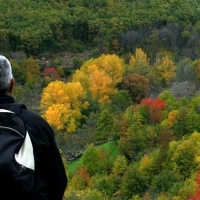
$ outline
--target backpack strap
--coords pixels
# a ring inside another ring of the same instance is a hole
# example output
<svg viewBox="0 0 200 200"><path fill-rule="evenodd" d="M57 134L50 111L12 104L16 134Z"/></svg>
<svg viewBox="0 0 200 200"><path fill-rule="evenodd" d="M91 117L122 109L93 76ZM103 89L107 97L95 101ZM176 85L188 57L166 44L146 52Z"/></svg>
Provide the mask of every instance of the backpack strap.
<svg viewBox="0 0 200 200"><path fill-rule="evenodd" d="M23 109L27 109L25 105L24 104L16 103L11 103L7 104L0 104L0 108L2 109L6 109L11 111L17 114L19 114L22 108Z"/></svg>

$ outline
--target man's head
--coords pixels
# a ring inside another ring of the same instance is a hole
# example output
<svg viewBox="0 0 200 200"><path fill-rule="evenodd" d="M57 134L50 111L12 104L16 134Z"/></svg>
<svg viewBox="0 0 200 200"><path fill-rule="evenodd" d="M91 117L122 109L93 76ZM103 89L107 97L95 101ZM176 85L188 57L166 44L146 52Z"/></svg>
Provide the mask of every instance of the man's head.
<svg viewBox="0 0 200 200"><path fill-rule="evenodd" d="M4 94L11 93L14 85L14 78L13 78L11 65L9 61L5 56L1 55L0 56L0 94Z"/></svg>

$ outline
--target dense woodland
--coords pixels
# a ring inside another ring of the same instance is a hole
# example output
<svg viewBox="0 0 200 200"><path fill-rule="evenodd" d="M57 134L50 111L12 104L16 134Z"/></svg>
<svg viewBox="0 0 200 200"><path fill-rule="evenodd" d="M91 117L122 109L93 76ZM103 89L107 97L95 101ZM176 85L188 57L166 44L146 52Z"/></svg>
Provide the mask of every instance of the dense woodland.
<svg viewBox="0 0 200 200"><path fill-rule="evenodd" d="M13 73L16 80L16 86L13 94L17 101L25 103L28 108L44 117L49 123L55 132L55 137L64 161L69 179L69 184L64 197L69 200L160 200L189 200L200 199L200 29L200 0L94 0L4 0L0 0L0 51L10 59L13 67ZM113 141L118 153L114 158L112 152L94 148L108 141ZM55 79L50 76L44 76L43 69L51 66L55 67L57 75ZM81 160L74 173L69 173L70 162L76 162L81 156ZM68 61L69 54L75 56Z"/></svg>

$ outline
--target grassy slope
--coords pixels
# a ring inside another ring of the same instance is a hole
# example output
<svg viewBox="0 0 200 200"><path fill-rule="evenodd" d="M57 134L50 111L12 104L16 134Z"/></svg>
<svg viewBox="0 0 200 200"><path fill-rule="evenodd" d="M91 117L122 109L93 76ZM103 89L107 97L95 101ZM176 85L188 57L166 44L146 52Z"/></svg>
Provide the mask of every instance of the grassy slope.
<svg viewBox="0 0 200 200"><path fill-rule="evenodd" d="M100 147L103 151L110 152L109 155L110 155L114 158L115 158L119 155L119 151L117 147L115 142L113 141L109 141L111 142L108 142L99 146L97 146L95 147L99 149ZM82 161L80 157L79 159L73 162L67 164L68 166L68 173L71 177L72 176L74 172L75 172L77 168L81 163Z"/></svg>

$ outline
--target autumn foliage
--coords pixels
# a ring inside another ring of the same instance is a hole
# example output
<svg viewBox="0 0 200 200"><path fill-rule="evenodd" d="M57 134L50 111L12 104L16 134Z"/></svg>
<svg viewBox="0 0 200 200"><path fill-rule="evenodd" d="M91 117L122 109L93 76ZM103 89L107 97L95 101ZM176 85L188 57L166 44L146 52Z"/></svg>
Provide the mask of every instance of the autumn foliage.
<svg viewBox="0 0 200 200"><path fill-rule="evenodd" d="M123 77L122 84L123 88L127 90L131 96L132 97L132 101L136 103L140 102L142 98L144 98L147 94L149 90L149 83L148 79L147 79L143 76L141 76L135 73L131 73L126 76Z"/></svg>
<svg viewBox="0 0 200 200"><path fill-rule="evenodd" d="M155 100L151 98L146 98L142 100L140 104L143 106L148 113L150 117L150 121L153 123L156 123L161 119L162 115L162 110L164 110L165 106L165 100L164 100L160 98L156 98Z"/></svg>
<svg viewBox="0 0 200 200"><path fill-rule="evenodd" d="M51 126L53 126L58 130L66 130L67 133L71 133L76 130L77 127L79 123L79 120L84 117L82 114L82 110L86 109L88 106L88 102L84 101L84 97L85 93L83 88L79 82L69 82L65 84L64 82L60 81L54 81L49 84L43 91L42 99L41 100L41 108L43 112L43 116L48 122Z"/></svg>
<svg viewBox="0 0 200 200"><path fill-rule="evenodd" d="M194 194L187 198L187 200L199 200L200 198L200 171L198 171L196 175L195 182L196 180L196 188Z"/></svg>
<svg viewBox="0 0 200 200"><path fill-rule="evenodd" d="M107 55L103 54L98 58L89 60L84 63L78 71L77 69L73 75L73 81L76 82L76 81L80 82L83 87L88 94L92 94L90 95L101 104L105 103L106 102L110 102L110 99L113 94L115 94L116 90L116 85L120 82L121 82L124 71L124 67L125 68L123 59L122 59L116 55Z"/></svg>
<svg viewBox="0 0 200 200"><path fill-rule="evenodd" d="M82 167L78 168L72 180L72 183L73 187L78 189L79 188L86 188L90 180L90 176L86 168Z"/></svg>

